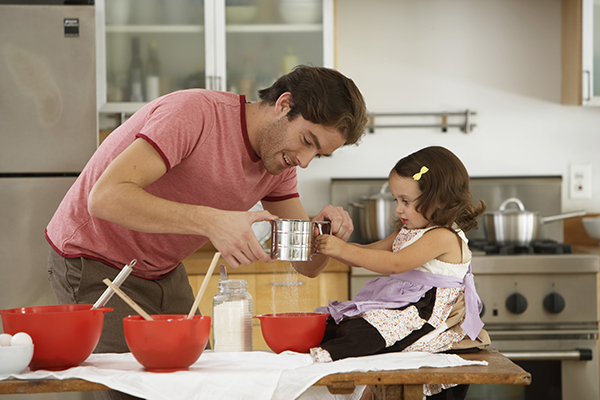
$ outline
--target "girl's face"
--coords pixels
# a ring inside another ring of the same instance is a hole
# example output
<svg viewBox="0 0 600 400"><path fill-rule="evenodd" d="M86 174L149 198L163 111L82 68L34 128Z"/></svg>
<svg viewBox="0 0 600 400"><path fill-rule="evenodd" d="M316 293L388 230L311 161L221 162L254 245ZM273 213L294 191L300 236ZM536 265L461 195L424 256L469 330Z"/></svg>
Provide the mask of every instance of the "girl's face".
<svg viewBox="0 0 600 400"><path fill-rule="evenodd" d="M418 184L412 177L400 177L397 173L392 173L389 179L389 184L392 195L396 198L397 204L395 211L399 218L407 229L422 229L427 227L431 222L415 209L415 201L421 194Z"/></svg>

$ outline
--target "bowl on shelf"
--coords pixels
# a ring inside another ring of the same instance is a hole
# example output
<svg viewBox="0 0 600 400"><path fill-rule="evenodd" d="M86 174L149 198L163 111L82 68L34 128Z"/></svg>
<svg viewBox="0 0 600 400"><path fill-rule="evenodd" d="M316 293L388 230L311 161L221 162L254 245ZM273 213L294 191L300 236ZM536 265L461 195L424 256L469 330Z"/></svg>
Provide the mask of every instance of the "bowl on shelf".
<svg viewBox="0 0 600 400"><path fill-rule="evenodd" d="M280 15L283 21L290 24L313 24L321 21L322 17L321 0L281 0L279 8Z"/></svg>
<svg viewBox="0 0 600 400"><path fill-rule="evenodd" d="M254 5L228 5L225 10L226 16L226 23L231 24L244 24L250 22L255 19L258 13L258 8Z"/></svg>
<svg viewBox="0 0 600 400"><path fill-rule="evenodd" d="M43 369L48 370L62 370L79 365L89 357L99 341L104 321L104 313L114 309L106 307L91 310L92 304L70 304L68 305L57 305L26 307L13 309L0 310L4 332L13 335L19 332L26 332L30 335L35 347L29 366L31 370Z"/></svg>
<svg viewBox="0 0 600 400"><path fill-rule="evenodd" d="M285 351L292 351L302 353L308 353L312 347L317 347L321 342L325 333L326 321L329 314L309 312L297 312L293 313L284 313L266 314L254 316L261 321L261 330L264 338L270 349L277 353Z"/></svg>
<svg viewBox="0 0 600 400"><path fill-rule="evenodd" d="M207 345L211 326L211 317L196 315L188 320L187 315L171 314L164 314L162 315L151 315L153 321L145 320L141 315L132 315L123 319L124 332L127 344L135 359L149 371L156 372L169 372L186 370L199 359Z"/></svg>
<svg viewBox="0 0 600 400"><path fill-rule="evenodd" d="M34 344L27 344L29 345L7 346L0 346L0 376L14 374L18 374L25 370L30 363L32 359L34 351Z"/></svg>
<svg viewBox="0 0 600 400"><path fill-rule="evenodd" d="M592 218L582 218L582 221L586 232L589 237L596 240L600 242L600 217L596 217Z"/></svg>

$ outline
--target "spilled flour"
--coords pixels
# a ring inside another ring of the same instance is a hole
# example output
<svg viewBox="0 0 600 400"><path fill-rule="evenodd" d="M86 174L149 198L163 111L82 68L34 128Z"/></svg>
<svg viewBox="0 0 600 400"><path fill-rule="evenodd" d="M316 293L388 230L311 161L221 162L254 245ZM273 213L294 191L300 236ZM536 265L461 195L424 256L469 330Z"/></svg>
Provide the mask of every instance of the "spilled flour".
<svg viewBox="0 0 600 400"><path fill-rule="evenodd" d="M286 263L285 271L282 273L273 273L272 277L271 290L272 302L271 300L272 311L273 315L279 312L292 312L305 311L302 306L306 299L301 294L300 288L306 283L299 279L299 274L291 265L291 263Z"/></svg>

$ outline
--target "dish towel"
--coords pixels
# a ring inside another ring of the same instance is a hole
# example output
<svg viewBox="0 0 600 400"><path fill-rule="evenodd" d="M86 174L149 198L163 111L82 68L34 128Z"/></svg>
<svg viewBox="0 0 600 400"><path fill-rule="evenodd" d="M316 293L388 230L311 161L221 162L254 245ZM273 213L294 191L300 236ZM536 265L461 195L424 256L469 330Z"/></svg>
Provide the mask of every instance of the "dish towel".
<svg viewBox="0 0 600 400"><path fill-rule="evenodd" d="M385 354L365 357L344 359L329 363L314 363L310 355L291 352L277 354L267 351L237 352L226 353L207 350L189 370L166 373L147 372L136 360L131 353L115 354L92 354L82 365L61 371L33 370L27 369L20 374L0 375L0 380L9 378L26 379L39 379L52 378L57 379L78 378L102 384L116 390L150 400L197 400L209 398L215 400L286 400L311 397L309 388L322 377L335 373L411 369L423 367L443 367L473 365L487 365L486 361L469 361L452 354L435 354L414 352ZM347 397L330 395L326 388L316 388L320 398L339 399L353 399L360 396L364 387Z"/></svg>

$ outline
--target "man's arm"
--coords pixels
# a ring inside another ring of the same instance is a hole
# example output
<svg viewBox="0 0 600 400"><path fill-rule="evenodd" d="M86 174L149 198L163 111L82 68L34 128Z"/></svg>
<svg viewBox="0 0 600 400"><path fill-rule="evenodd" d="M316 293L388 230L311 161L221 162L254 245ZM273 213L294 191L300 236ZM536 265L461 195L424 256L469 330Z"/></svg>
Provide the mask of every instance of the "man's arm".
<svg viewBox="0 0 600 400"><path fill-rule="evenodd" d="M91 216L119 224L129 229L145 232L158 233L193 234L206 236L232 267L236 268L241 264L247 265L259 259L266 262L271 261L256 239L252 230L252 222L275 219L266 211L252 213L225 211L207 207L180 203L164 199L149 193L143 189L168 172L164 161L155 149L143 139L137 139L107 167L93 187L88 198L88 210Z"/></svg>

